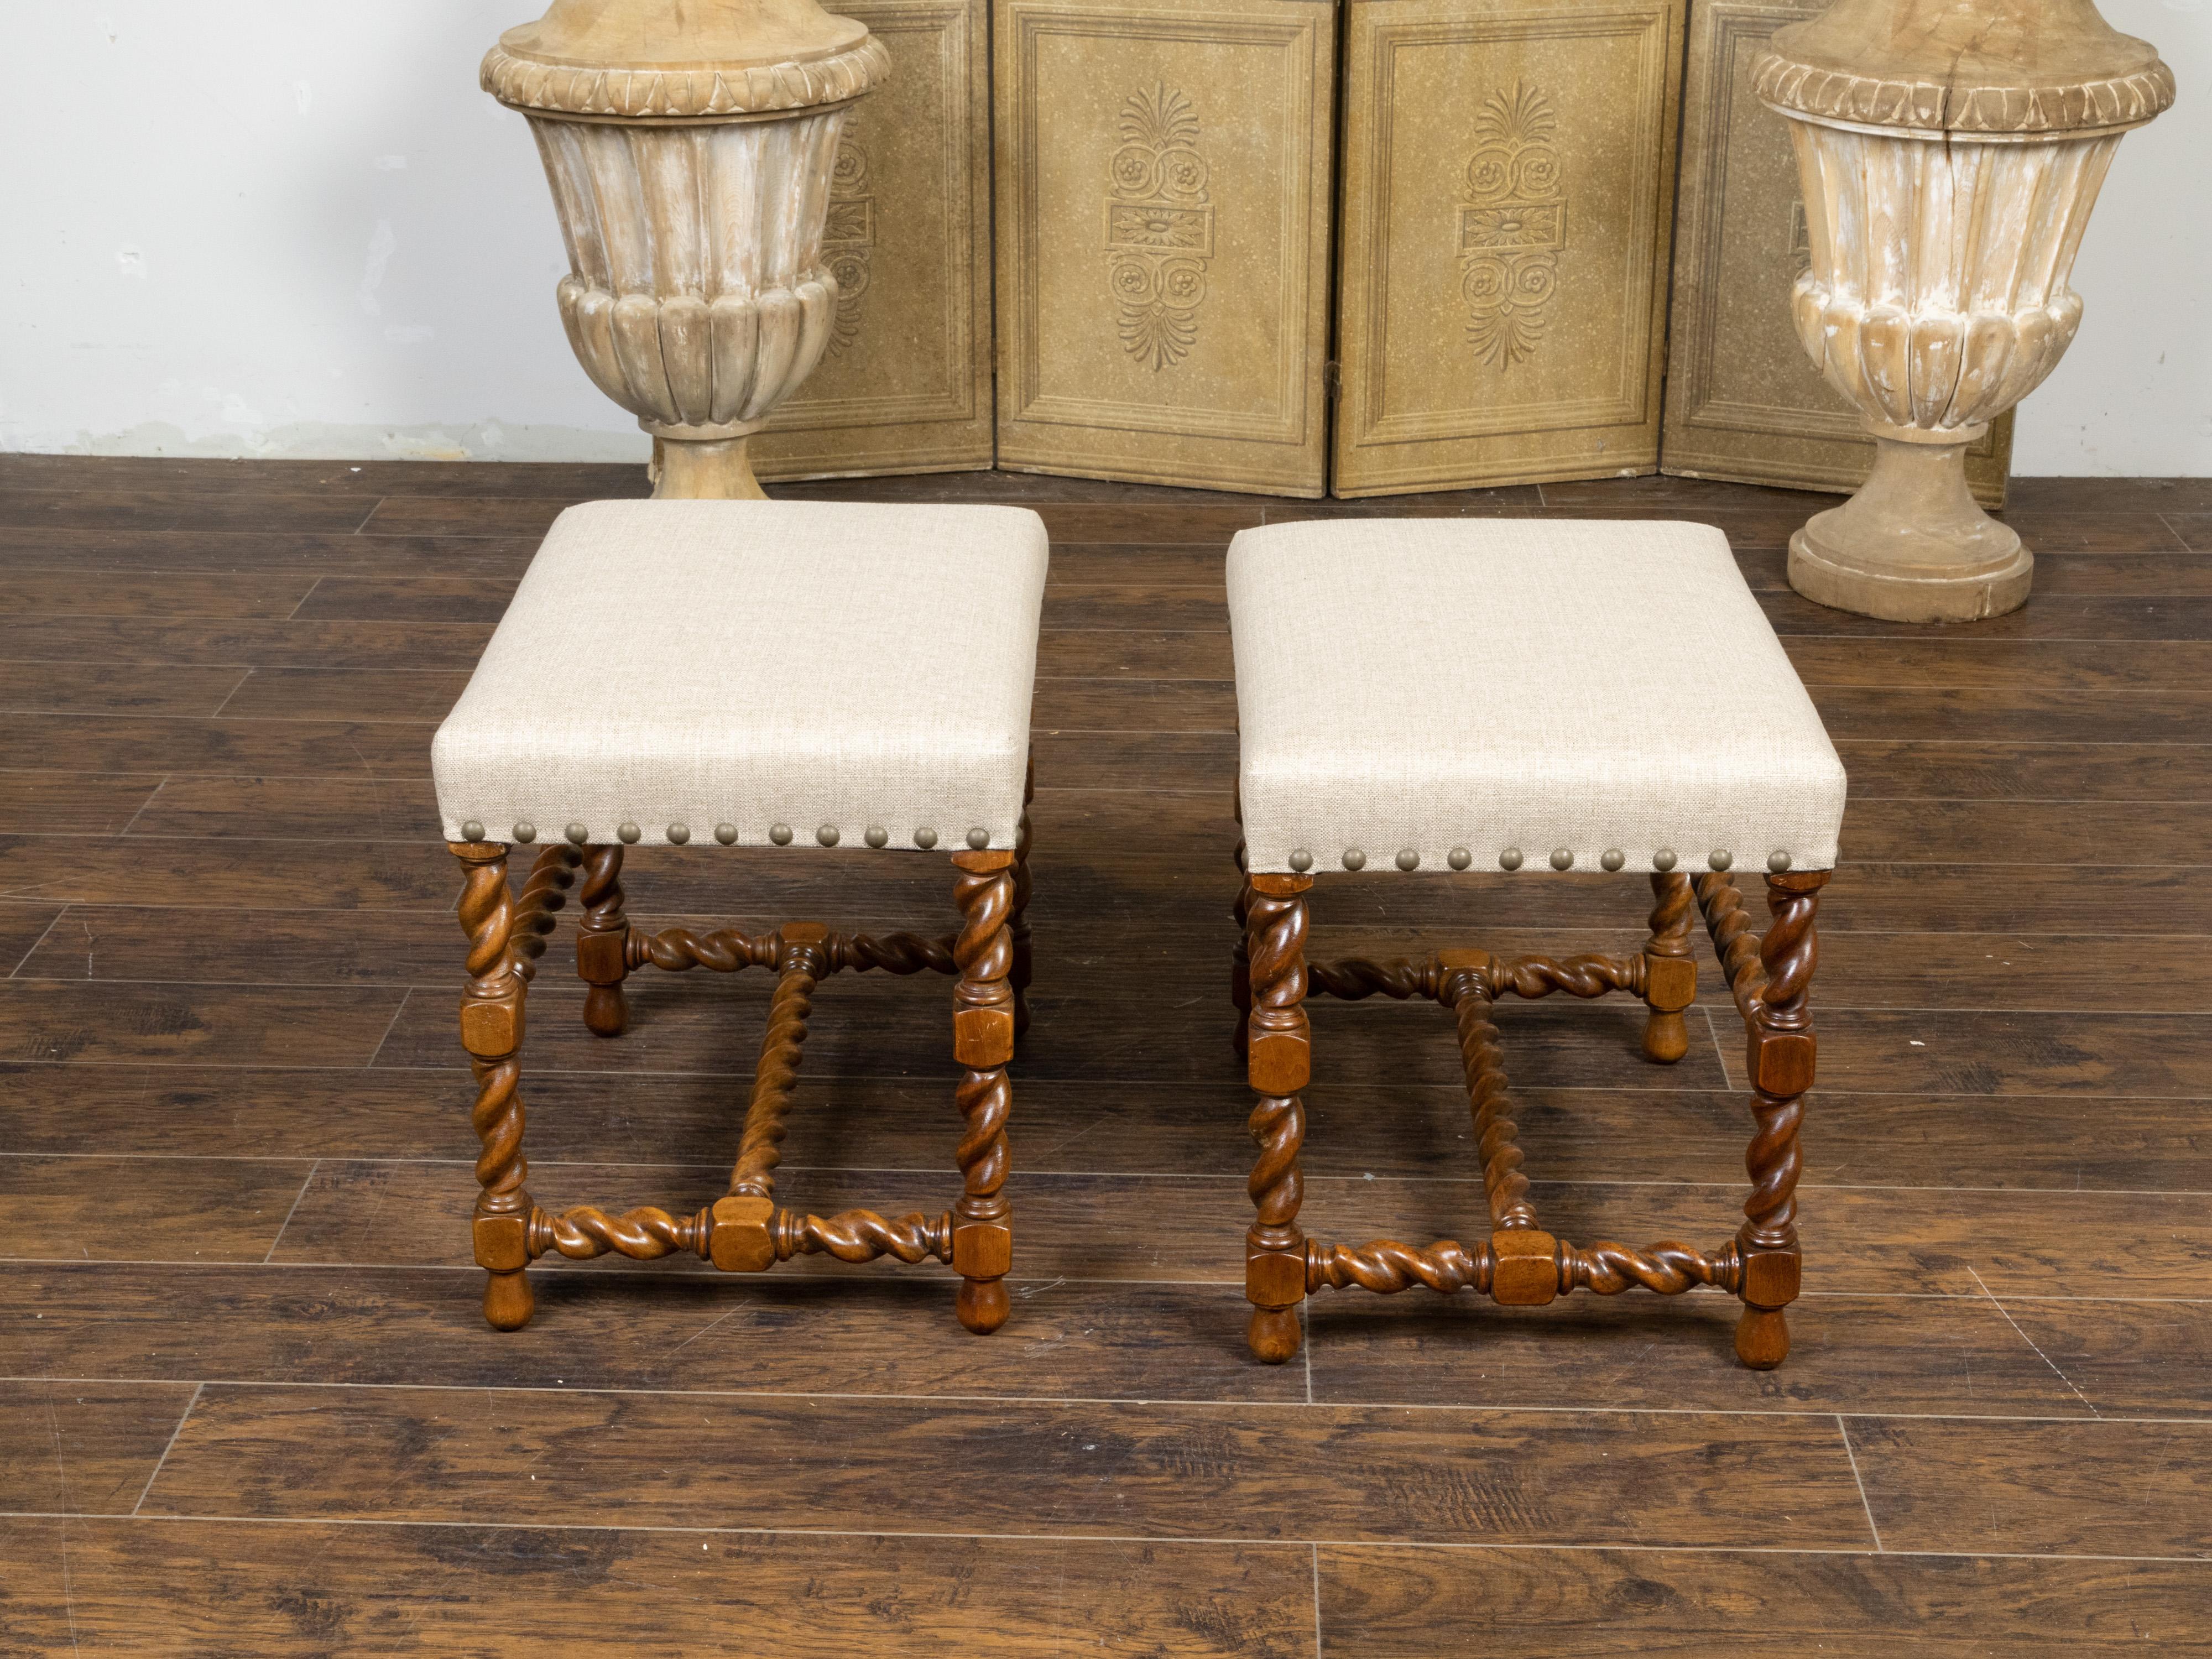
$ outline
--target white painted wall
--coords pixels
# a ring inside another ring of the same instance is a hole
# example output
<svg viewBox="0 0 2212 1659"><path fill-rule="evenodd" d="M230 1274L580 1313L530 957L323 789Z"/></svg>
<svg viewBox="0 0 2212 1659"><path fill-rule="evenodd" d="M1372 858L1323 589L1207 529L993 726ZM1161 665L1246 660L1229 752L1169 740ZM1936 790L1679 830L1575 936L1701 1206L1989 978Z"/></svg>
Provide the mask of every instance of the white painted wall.
<svg viewBox="0 0 2212 1659"><path fill-rule="evenodd" d="M543 177L523 122L477 89L476 64L499 30L543 9L534 0L0 0L0 50L14 72L0 110L0 450L376 459L641 459L646 440L574 365L552 301L564 261ZM2021 413L2015 464L2021 474L2212 475L2212 0L2102 0L2114 25L2155 41L2181 80L2178 110L2126 140L2077 268L2087 314L2072 352Z"/></svg>

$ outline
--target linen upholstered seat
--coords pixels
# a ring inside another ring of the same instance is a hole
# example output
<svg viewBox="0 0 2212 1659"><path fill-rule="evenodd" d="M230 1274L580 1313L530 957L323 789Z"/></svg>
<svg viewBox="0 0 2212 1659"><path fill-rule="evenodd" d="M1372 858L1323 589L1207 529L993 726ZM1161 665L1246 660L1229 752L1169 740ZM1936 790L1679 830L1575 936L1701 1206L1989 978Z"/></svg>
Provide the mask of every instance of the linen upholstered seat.
<svg viewBox="0 0 2212 1659"><path fill-rule="evenodd" d="M1048 552L1044 526L1034 512L995 507L688 501L590 502L563 512L545 539L465 693L434 739L433 770L448 840L560 838L651 845L692 840L752 847L779 843L1012 848L1024 803L1038 612Z"/></svg>
<svg viewBox="0 0 2212 1659"><path fill-rule="evenodd" d="M1799 870L1832 867L1844 799L1844 773L1817 714L1717 529L1694 524L1423 519L1302 522L1243 532L1231 548L1228 576L1242 744L1240 795L1249 867L1256 872L1348 867L1705 867L1717 852L1753 868L1780 854Z"/></svg>

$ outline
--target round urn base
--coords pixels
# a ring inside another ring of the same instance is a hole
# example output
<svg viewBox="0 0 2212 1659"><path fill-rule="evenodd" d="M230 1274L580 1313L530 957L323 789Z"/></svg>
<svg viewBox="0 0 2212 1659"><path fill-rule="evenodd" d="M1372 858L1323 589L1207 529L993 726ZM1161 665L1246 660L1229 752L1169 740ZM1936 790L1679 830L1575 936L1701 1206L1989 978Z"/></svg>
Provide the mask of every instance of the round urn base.
<svg viewBox="0 0 2212 1659"><path fill-rule="evenodd" d="M1980 434L1978 429L1941 440L1917 434L1899 438L1876 432L1876 464L1865 486L1844 506L1818 514L1792 537L1787 572L1792 588L1820 605L1878 618L1902 622L1960 622L1992 617L2018 609L2029 597L2034 562L2014 532L1984 514L1966 489L1963 464L1965 447Z"/></svg>

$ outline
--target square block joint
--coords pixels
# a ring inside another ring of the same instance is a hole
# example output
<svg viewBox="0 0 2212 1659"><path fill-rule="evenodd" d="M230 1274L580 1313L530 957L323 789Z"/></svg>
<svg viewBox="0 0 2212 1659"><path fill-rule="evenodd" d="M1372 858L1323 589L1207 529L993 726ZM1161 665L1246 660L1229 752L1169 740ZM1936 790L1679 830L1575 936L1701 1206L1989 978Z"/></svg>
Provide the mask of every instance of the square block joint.
<svg viewBox="0 0 2212 1659"><path fill-rule="evenodd" d="M1544 1305L1556 1298L1559 1285L1555 1237L1548 1233L1532 1230L1512 1230L1494 1233L1492 1240L1494 1264L1492 1295L1500 1305Z"/></svg>

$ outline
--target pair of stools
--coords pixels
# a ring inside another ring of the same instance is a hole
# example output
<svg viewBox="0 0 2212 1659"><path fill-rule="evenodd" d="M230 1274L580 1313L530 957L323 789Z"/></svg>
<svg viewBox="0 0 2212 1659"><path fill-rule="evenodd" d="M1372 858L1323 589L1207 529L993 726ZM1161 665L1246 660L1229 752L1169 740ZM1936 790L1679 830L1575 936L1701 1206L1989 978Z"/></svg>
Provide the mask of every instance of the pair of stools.
<svg viewBox="0 0 2212 1659"><path fill-rule="evenodd" d="M1786 1306L1798 1295L1797 1133L1815 1052L1808 1012L1817 896L1835 861L1845 777L1817 715L1717 529L1689 524L1432 519L1307 521L1241 533L1227 561L1240 729L1241 888L1232 983L1255 1106L1246 1273L1253 1353L1279 1362L1297 1351L1303 1299L1320 1288L1474 1290L1504 1304L1543 1304L1566 1291L1723 1289L1742 1299L1736 1352L1760 1369L1787 1354ZM951 1264L962 1324L988 1333L1007 1317L1009 1066L1028 1016L1029 718L1048 544L1040 519L1018 508L642 501L574 507L555 524L434 750L441 815L466 878L459 913L470 945L460 1027L477 1079L475 1246L492 1325L519 1328L532 1313L526 1267L538 1255L657 1257L690 1249L726 1271L761 1271L800 1254ZM1735 1237L1717 1249L1570 1243L1542 1230L1524 1176L1492 1011L1503 997L1636 995L1647 1006L1642 1051L1661 1064L1681 1059L1698 975L1690 936L1701 912L1747 1033L1752 1192ZM619 1036L630 971L767 969L777 976L729 1191L696 1212L538 1209L526 1188L520 1067L527 987L571 887L581 902L577 959L592 1032ZM1323 1244L1298 1226L1310 993L1431 1000L1454 1012L1488 1200L1489 1233L1474 1243ZM951 976L962 1191L943 1214L814 1213L778 1204L774 1179L817 983L842 969ZM1386 878L1497 871L1646 872L1656 902L1640 954L1510 958L1455 949L1422 960L1306 962L1307 896L1317 872L1340 868ZM694 844L949 853L961 927L943 935L844 933L807 921L757 934L632 927L620 881L628 848ZM1735 882L1739 866L1764 874L1771 924L1759 931ZM519 893L506 871L514 845L535 849Z"/></svg>

